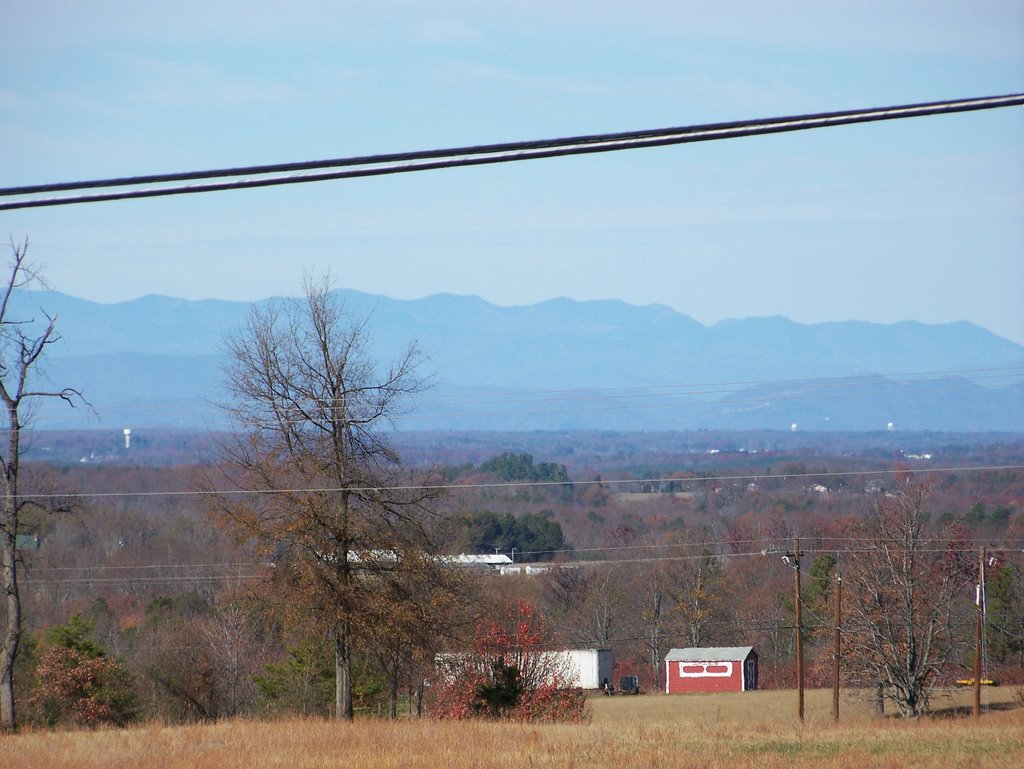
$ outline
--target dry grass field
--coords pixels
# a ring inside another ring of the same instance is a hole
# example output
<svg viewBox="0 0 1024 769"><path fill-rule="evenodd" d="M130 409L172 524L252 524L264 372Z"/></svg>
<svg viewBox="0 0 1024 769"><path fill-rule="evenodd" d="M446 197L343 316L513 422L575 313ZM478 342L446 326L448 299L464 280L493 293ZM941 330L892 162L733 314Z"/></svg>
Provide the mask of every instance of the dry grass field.
<svg viewBox="0 0 1024 769"><path fill-rule="evenodd" d="M106 769L150 769L163 768L230 769L237 767L420 769L499 767L652 769L690 767L817 769L824 767L980 767L996 769L1024 766L1024 713L1013 687L985 691L988 708L979 724L962 713L970 705L970 691L936 701L937 715L914 723L873 719L866 701L844 698L841 724L830 723L830 691L808 691L806 725L796 724L794 692L758 692L739 694L594 698L591 722L578 725L549 724L535 725L436 722L428 719L390 722L367 720L348 725L315 720L241 721L182 727L142 726L131 729L71 732L27 732L0 738L0 765L6 769L69 769L73 767L102 767Z"/></svg>

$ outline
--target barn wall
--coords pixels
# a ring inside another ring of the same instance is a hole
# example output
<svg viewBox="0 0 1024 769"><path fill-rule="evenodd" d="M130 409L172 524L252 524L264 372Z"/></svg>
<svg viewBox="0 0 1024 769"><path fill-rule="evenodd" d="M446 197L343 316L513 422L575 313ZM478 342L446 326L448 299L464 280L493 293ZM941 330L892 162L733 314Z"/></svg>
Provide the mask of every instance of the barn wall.
<svg viewBox="0 0 1024 769"><path fill-rule="evenodd" d="M691 662L681 661L670 661L667 666L666 680L668 693L739 691L743 691L743 662L739 660L725 661Z"/></svg>

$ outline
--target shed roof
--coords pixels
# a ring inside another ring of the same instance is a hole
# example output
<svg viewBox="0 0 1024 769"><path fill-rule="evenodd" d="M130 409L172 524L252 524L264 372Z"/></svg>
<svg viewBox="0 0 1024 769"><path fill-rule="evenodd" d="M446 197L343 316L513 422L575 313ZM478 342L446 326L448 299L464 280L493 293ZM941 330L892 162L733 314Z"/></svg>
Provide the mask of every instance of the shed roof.
<svg viewBox="0 0 1024 769"><path fill-rule="evenodd" d="M719 661L744 660L753 650L753 646L741 646L739 647L696 647L680 649L672 649L665 657L666 662L673 661Z"/></svg>

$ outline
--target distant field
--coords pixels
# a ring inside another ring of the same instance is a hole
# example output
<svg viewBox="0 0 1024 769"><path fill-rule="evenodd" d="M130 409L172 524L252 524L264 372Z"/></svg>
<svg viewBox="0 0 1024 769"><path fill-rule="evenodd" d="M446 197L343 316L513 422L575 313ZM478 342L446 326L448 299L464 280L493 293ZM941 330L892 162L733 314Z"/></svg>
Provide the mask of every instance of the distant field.
<svg viewBox="0 0 1024 769"><path fill-rule="evenodd" d="M579 725L535 725L368 720L349 725L322 721L232 722L182 727L144 726L126 730L62 733L35 732L0 738L0 765L8 769L69 769L76 766L115 769L274 767L308 769L331 767L372 767L376 769L503 767L655 769L674 767L793 769L828 767L944 767L975 766L998 769L1024 766L1024 710L1015 699L1015 687L986 690L988 709L979 724L958 714L957 708L970 708L970 691L936 702L939 715L913 723L871 718L869 703L851 697L843 701L843 721L832 725L830 691L809 691L806 702L807 724L801 728L795 720L795 692L675 696L651 695L592 699L592 722Z"/></svg>

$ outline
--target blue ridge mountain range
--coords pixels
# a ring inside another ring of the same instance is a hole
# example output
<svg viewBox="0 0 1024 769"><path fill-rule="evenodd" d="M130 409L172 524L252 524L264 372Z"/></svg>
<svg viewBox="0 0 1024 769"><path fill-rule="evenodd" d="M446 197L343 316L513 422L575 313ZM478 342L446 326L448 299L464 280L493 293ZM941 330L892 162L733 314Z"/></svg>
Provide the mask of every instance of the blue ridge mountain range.
<svg viewBox="0 0 1024 769"><path fill-rule="evenodd" d="M780 316L721 321L708 327L664 305L635 306L619 301L551 300L528 306L500 307L475 297L440 294L416 300L399 300L339 288L338 294L352 318L368 318L372 355L385 362L414 340L426 357L422 370L434 383L395 424L400 429L502 430L563 429L699 429L1024 431L1024 347L968 322L933 325L912 321L884 324L855 321L801 324ZM44 374L51 384L79 388L93 406L91 410L61 408L59 403L44 403L35 419L39 429L144 427L221 428L226 423L214 404L222 401L223 335L238 329L250 308L249 303L214 300L193 301L153 295L122 303L101 304L50 291L17 293L12 311L19 317L57 316L61 341L49 349Z"/></svg>

